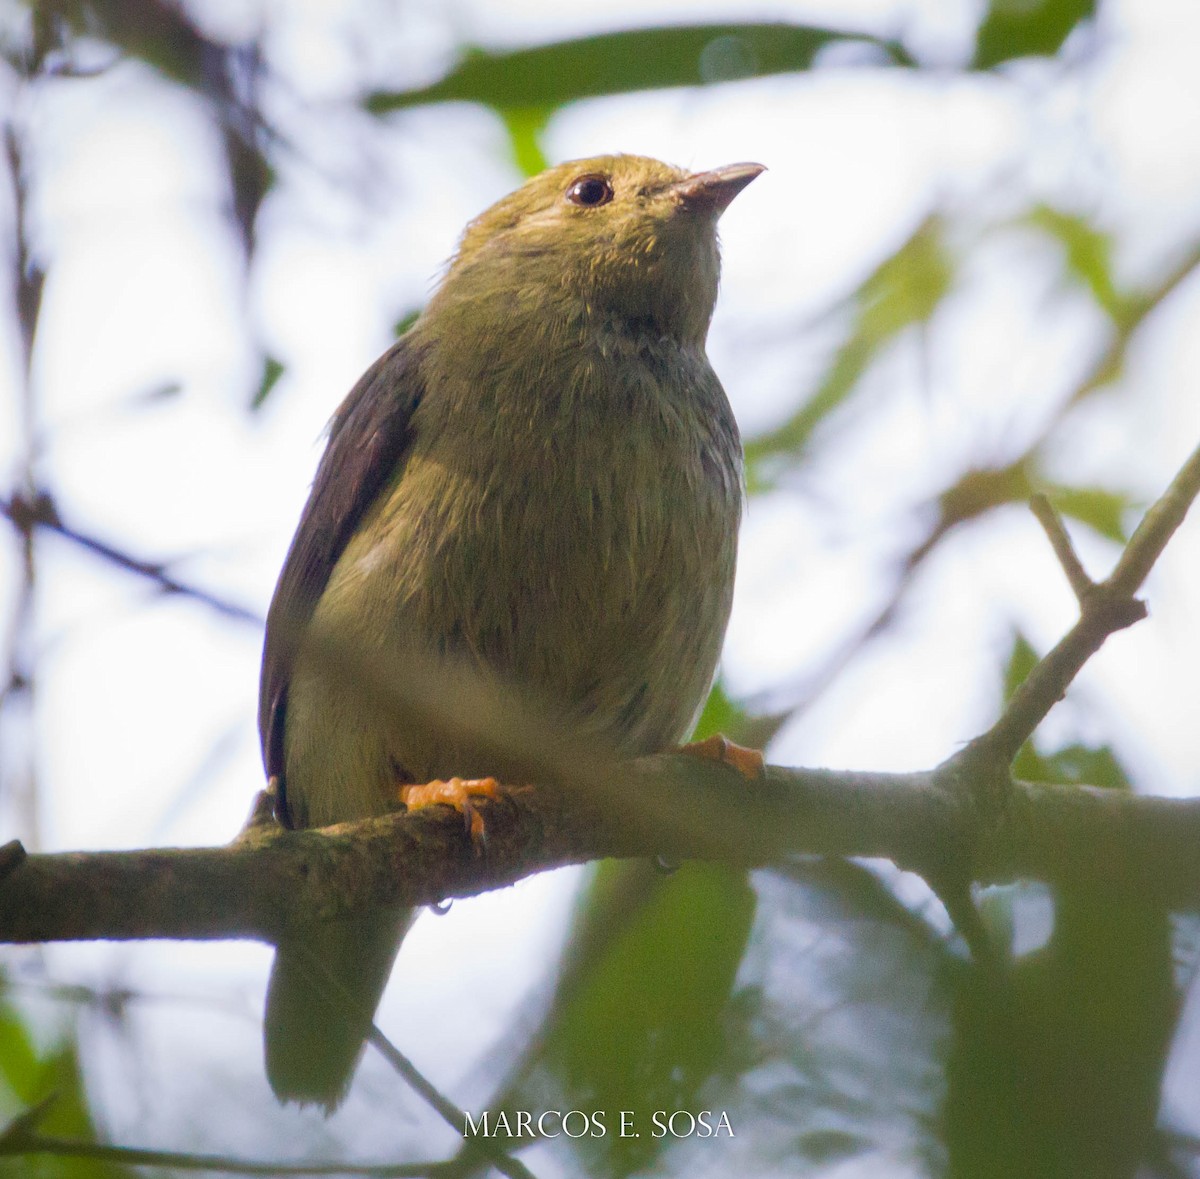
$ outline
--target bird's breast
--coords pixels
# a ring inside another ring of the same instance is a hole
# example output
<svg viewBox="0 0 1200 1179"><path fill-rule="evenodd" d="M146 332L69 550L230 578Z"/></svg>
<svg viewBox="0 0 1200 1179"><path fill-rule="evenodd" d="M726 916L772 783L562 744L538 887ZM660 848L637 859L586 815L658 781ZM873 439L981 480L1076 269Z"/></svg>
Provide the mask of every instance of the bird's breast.
<svg viewBox="0 0 1200 1179"><path fill-rule="evenodd" d="M585 357L558 383L541 374L512 374L519 387L507 388L494 371L485 389L435 385L417 417L414 449L339 561L317 612L402 657L407 649L469 663L559 712L569 721L631 753L661 748L682 738L712 678L730 605L741 494L738 440L724 395L702 356L673 367L660 358L635 363L599 354ZM417 740L403 754L416 776L466 772Z"/></svg>

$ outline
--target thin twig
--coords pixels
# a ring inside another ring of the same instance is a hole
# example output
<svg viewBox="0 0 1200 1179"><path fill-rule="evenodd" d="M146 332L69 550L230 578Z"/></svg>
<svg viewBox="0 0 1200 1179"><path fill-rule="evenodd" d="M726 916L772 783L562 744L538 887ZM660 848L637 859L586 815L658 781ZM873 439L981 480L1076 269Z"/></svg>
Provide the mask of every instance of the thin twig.
<svg viewBox="0 0 1200 1179"><path fill-rule="evenodd" d="M1095 584L1086 572L1078 556L1062 522L1046 495L1039 493L1030 498L1030 508L1044 530L1063 571L1081 607L1086 597L1094 588Z"/></svg>
<svg viewBox="0 0 1200 1179"><path fill-rule="evenodd" d="M137 558L97 538L69 526L61 520L46 496L25 497L18 495L9 500L0 499L0 515L8 519L19 530L28 530L31 526L52 532L123 570L151 582L162 592L194 600L224 616L259 627L263 626L263 620L255 612L181 580L169 573L165 564Z"/></svg>
<svg viewBox="0 0 1200 1179"><path fill-rule="evenodd" d="M1168 273L1150 290L1138 294L1126 301L1124 313L1116 323L1116 330L1107 348L1061 406L1056 421L1064 417L1069 409L1083 401L1116 378L1122 371L1126 353L1131 340L1152 312L1156 309L1200 268L1200 241L1191 244Z"/></svg>
<svg viewBox="0 0 1200 1179"><path fill-rule="evenodd" d="M1140 587L1200 492L1200 446L1189 457L1164 493L1148 510L1134 532L1107 583L1113 592L1133 595Z"/></svg>
<svg viewBox="0 0 1200 1179"><path fill-rule="evenodd" d="M19 493L27 493L37 484L41 453L38 440L38 410L35 389L31 376L34 350L45 285L45 273L32 250L29 220L28 149L15 117L5 120L4 149L10 178L14 239L11 253L13 293L20 344L20 368L17 401L17 421L20 438L13 483ZM5 642L7 667L0 691L0 739L5 728L27 729L35 702L35 610L38 573L32 526L18 524L15 530L19 554L20 580L15 594ZM33 846L40 846L37 764L27 744L20 761L10 765L11 791L21 824Z"/></svg>
<svg viewBox="0 0 1200 1179"><path fill-rule="evenodd" d="M465 1112L433 1085L373 1022L367 1039L409 1085L456 1133L463 1134L466 1127ZM344 1012L353 1010L354 1002L345 985L329 968L320 956L310 951L302 941L291 946L291 952L301 957L307 978L327 1004ZM475 1145L479 1153L510 1179L535 1179L532 1173L521 1163L503 1150L499 1143L482 1138Z"/></svg>
<svg viewBox="0 0 1200 1179"><path fill-rule="evenodd" d="M0 1157L42 1154L60 1157L82 1157L129 1166L167 1167L178 1170L273 1176L361 1176L382 1179L433 1179L459 1174L459 1164L454 1160L403 1163L365 1164L338 1162L303 1164L288 1164L275 1161L257 1161L228 1156L154 1150L86 1142L34 1134L24 1134L0 1140Z"/></svg>
<svg viewBox="0 0 1200 1179"><path fill-rule="evenodd" d="M1032 670L1013 695L999 720L984 734L970 743L959 757L959 761L981 757L994 764L1009 765L1043 719L1063 696L1080 670L1112 634L1146 617L1146 607L1134 596L1200 491L1200 448L1195 449L1167 489L1143 517L1109 577L1091 587L1081 599L1081 615L1075 626Z"/></svg>
<svg viewBox="0 0 1200 1179"><path fill-rule="evenodd" d="M274 1161L245 1160L230 1156L157 1150L82 1141L41 1135L36 1129L58 1098L51 1093L13 1118L0 1132L0 1158L43 1154L58 1157L80 1157L132 1166L170 1167L179 1170L215 1172L250 1175L284 1175L307 1176L343 1175L373 1177L380 1179L433 1179L458 1173L459 1159L378 1164L349 1164L345 1162L287 1164Z"/></svg>

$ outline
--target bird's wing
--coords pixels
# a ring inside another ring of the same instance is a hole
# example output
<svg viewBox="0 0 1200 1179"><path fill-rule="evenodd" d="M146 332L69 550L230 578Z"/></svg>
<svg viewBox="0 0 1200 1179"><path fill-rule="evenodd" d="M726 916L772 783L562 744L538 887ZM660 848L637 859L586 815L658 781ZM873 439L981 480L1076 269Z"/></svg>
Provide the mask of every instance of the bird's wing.
<svg viewBox="0 0 1200 1179"><path fill-rule="evenodd" d="M306 628L336 564L362 518L406 457L413 435L413 414L424 392L420 369L422 351L407 334L369 368L336 412L330 427L329 440L280 576L268 614L260 684L259 727L266 774L278 779L277 813L287 824L283 754L288 690L294 659Z"/></svg>

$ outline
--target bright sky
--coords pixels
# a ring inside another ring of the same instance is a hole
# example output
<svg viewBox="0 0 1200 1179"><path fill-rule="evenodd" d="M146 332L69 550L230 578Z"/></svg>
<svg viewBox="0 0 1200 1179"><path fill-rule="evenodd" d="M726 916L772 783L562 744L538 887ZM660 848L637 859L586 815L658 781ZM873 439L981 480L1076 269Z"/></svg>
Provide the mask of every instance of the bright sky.
<svg viewBox="0 0 1200 1179"><path fill-rule="evenodd" d="M33 237L50 270L33 379L48 478L67 521L151 559L179 558L178 575L264 613L319 454L322 425L361 371L387 345L392 322L422 302L465 221L518 182L496 116L463 106L414 111L373 135L334 103L363 83L428 81L461 41L514 46L636 21L769 18L840 20L886 32L902 29L948 64L961 60L977 6L916 3L745 4L620 0L598 8L545 3L211 4L211 28L236 32L263 20L280 85L271 98L291 139L260 221L261 243L245 296L215 177L218 143L194 105L139 68L21 96L17 116L36 144ZM723 220L725 279L709 350L748 435L779 421L823 363L831 336L812 321L936 206L984 219L1023 208L1031 191L1092 214L1116 233L1122 275L1150 281L1200 225L1200 75L1194 67L1200 11L1190 0L1126 0L1106 6L1090 59L1067 69L1019 64L1006 79L844 71L581 103L553 118L543 144L553 160L619 149L701 167L754 158L770 167ZM875 603L881 573L914 537L912 520L896 508L932 491L965 460L1008 455L1007 440L1028 435L1096 346L1098 319L1060 281L1054 255L1030 234L986 238L926 346L899 347L877 369L876 429L830 444L801 487L755 504L747 521L725 669L735 690L748 694L788 684ZM41 839L46 850L221 842L235 834L262 779L254 723L260 636L185 602L149 602L146 587L49 538L42 542L37 722ZM222 1150L253 1152L262 1137L392 1156L390 1129L371 1125L372 1094L391 1092L391 1075L372 1057L345 1112L329 1127L267 1101L256 1032L269 953L262 946L56 945L43 951L54 978L124 982L163 996L227 996L232 1011L166 1000L137 1006L135 1056L92 1021L90 1066L116 1136L168 1146L205 1141L206 1120L220 1117ZM969 538L927 573L895 630L772 748L772 761L909 769L937 762L987 720L1010 618L1046 646L1070 623L1070 597L1035 525L1016 511ZM487 1095L484 1062L517 1012L533 1018L529 964L552 961L572 899L570 873L455 906L449 918L422 917L406 946L378 1022L464 1105ZM1176 540L1151 584L1152 622L1116 639L1081 680L1071 732L1112 733L1147 785L1170 794L1196 791L1200 730L1190 715L1200 620L1194 606L1200 527ZM1135 420L1102 401L1071 424L1063 476L1115 481L1151 498L1200 436L1200 291L1193 282L1146 332L1130 363L1141 409ZM264 412L245 410L257 381L256 339L287 368ZM0 390L0 483L17 463L16 388ZM0 617L8 618L18 573L11 546L0 547ZM199 1070L230 1079L202 1111L191 1103ZM1102 570L1112 551L1085 536L1083 554ZM5 337L0 381L13 382L12 340ZM181 395L151 401L145 395L178 382Z"/></svg>

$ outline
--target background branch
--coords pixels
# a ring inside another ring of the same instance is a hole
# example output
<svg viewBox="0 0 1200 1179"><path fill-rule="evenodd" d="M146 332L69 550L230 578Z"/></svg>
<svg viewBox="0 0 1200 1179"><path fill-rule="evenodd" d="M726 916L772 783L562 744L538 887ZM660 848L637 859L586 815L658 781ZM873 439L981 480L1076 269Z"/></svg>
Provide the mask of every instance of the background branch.
<svg viewBox="0 0 1200 1179"><path fill-rule="evenodd" d="M60 517L53 499L45 493L26 495L16 493L9 499L0 498L0 516L8 519L21 535L32 535L35 529L50 531L119 569L149 581L163 593L188 598L199 602L219 614L236 621L261 626L263 620L255 612L181 580L170 573L167 563L148 561L134 556L96 537L69 526Z"/></svg>
<svg viewBox="0 0 1200 1179"><path fill-rule="evenodd" d="M1108 579L1085 588L1077 584L1081 570L1068 558L1063 569L1080 597L1081 614L1078 622L1034 668L1014 694L999 720L963 753L985 751L989 757L1009 764L1055 704L1063 698L1070 683L1111 634L1146 617L1146 607L1134 597L1200 491L1200 447L1193 451L1162 496L1147 510ZM1055 553L1063 560L1062 544L1056 544Z"/></svg>

